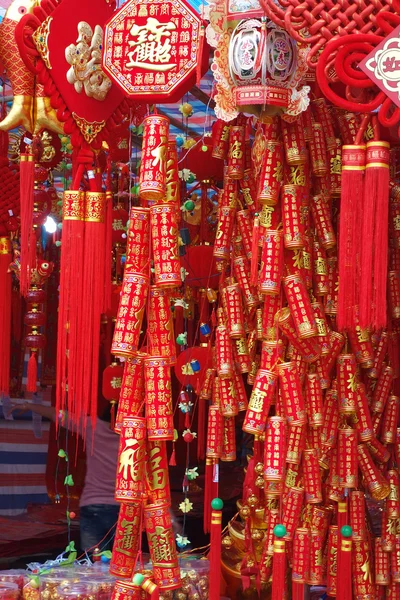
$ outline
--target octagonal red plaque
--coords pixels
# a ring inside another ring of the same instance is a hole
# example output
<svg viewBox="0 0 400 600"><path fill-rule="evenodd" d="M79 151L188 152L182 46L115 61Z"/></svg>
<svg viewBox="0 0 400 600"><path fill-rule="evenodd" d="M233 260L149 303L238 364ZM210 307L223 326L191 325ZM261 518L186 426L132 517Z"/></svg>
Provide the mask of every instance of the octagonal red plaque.
<svg viewBox="0 0 400 600"><path fill-rule="evenodd" d="M133 96L138 100L154 103L161 102L166 103L178 101L195 83L197 61L202 60L203 72L207 69L208 57L206 52L201 56L200 39L202 23L200 18L184 0L130 0L119 9L107 22L105 32L105 47L103 55L103 67L110 77L124 92L127 96Z"/></svg>

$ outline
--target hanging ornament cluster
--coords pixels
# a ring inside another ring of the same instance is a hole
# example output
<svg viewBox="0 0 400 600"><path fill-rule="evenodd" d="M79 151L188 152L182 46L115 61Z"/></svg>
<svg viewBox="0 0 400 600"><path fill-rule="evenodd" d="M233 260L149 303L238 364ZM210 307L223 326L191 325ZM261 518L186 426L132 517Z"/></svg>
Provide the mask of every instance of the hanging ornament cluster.
<svg viewBox="0 0 400 600"><path fill-rule="evenodd" d="M142 158L140 171L139 194L141 205L130 209L125 266L111 352L125 361L122 379L115 429L121 436L119 452L115 498L121 505L110 569L113 574L126 579L126 583L119 582L116 587L125 585L127 597L137 585L137 578L132 580L141 538L142 526L146 530L153 567L151 586L158 590L173 590L181 587L180 574L170 513L170 497L166 441L174 441L171 374L171 368L177 358L171 304L173 295L181 284L181 278L178 242L179 189L177 177L177 156L174 143L168 142L170 121L161 115L151 114L144 119ZM144 317L147 325L144 334Z"/></svg>
<svg viewBox="0 0 400 600"><path fill-rule="evenodd" d="M209 400L206 450L205 529L210 529L210 500L218 495L218 461L235 459L235 417L244 410L243 431L254 436L253 455L248 464L238 519L229 524L229 535L223 539L222 570L232 595L241 582L243 589L272 586L272 599L279 600L291 584L292 598L303 598L305 585L327 585L331 595L346 599L353 588L355 597L376 597L383 580L392 594L397 592L396 576L388 573L396 552L385 545L388 517L398 475L396 447L399 397L398 317L391 279L398 261L398 245L393 226L379 213L396 215L397 187L393 178L389 197L389 144L378 141L378 130L368 127L369 121L329 107L323 98L316 98L298 120L291 123L273 116L258 123L250 151L249 124L243 117L215 128L214 153L226 161L214 252L221 273L217 309L218 322L212 337L213 361L201 389L200 398ZM371 291L365 292L366 275L357 276L357 264L363 272L363 253L370 240L362 234L366 218L383 241L372 249ZM372 502L382 507L382 537L375 541L365 521ZM248 403L242 375L253 388ZM362 312L364 292L369 300L369 311ZM370 210L366 207L371 194L377 201ZM360 162L359 150L368 154L367 162ZM391 299L386 316L386 288ZM347 256L355 251L355 263ZM247 188L244 174L252 181ZM368 564L368 578L362 577ZM354 296L348 297L350 285Z"/></svg>

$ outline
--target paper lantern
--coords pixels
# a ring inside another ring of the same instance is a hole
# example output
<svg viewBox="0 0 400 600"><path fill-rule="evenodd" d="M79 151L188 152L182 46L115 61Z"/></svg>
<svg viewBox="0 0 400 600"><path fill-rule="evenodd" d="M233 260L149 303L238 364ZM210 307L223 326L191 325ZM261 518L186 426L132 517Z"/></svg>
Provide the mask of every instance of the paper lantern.
<svg viewBox="0 0 400 600"><path fill-rule="evenodd" d="M112 401L114 402L118 401L121 389L124 371L124 367L122 364L112 363L103 371L102 388L102 394L106 400Z"/></svg>

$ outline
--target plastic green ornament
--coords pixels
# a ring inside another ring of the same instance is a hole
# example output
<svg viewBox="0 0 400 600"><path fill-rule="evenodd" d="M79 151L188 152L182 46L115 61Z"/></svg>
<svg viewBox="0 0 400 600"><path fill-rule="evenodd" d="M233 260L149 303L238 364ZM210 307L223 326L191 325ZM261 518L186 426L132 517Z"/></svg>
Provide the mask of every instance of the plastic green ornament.
<svg viewBox="0 0 400 600"><path fill-rule="evenodd" d="M341 529L341 533L342 537L346 538L350 538L352 535L352 527L348 525L344 525Z"/></svg>
<svg viewBox="0 0 400 600"><path fill-rule="evenodd" d="M222 510L224 504L221 498L214 498L211 502L211 506L213 510Z"/></svg>
<svg viewBox="0 0 400 600"><path fill-rule="evenodd" d="M184 204L184 206L185 210L189 212L193 211L195 207L195 203L191 200L187 200Z"/></svg>
<svg viewBox="0 0 400 600"><path fill-rule="evenodd" d="M186 343L186 338L185 334L180 333L176 338L176 343L179 345L185 345Z"/></svg>
<svg viewBox="0 0 400 600"><path fill-rule="evenodd" d="M133 584L136 586L141 586L145 578L143 574L139 573L136 573L133 578Z"/></svg>
<svg viewBox="0 0 400 600"><path fill-rule="evenodd" d="M287 531L285 526L281 524L277 524L274 528L273 533L274 531L274 535L278 538L282 538L286 535Z"/></svg>
<svg viewBox="0 0 400 600"><path fill-rule="evenodd" d="M194 174L190 174L187 179L187 183L189 183L189 184L194 182L195 181L195 177Z"/></svg>
<svg viewBox="0 0 400 600"><path fill-rule="evenodd" d="M204 144L201 148L202 152L207 152L208 150L208 146Z"/></svg>

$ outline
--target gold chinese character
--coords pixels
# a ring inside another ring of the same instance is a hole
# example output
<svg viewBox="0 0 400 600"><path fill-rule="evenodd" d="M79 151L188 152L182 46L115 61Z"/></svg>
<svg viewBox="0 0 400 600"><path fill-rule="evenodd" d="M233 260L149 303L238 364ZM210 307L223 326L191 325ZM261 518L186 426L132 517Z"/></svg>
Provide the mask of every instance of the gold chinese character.
<svg viewBox="0 0 400 600"><path fill-rule="evenodd" d="M135 41L130 40L128 43L132 51L127 53L130 61L126 63L126 69L137 67L153 71L168 71L176 67L176 64L170 62L171 58L171 30L175 30L176 26L173 22L161 23L154 17L148 17L146 25L140 26L134 24L130 30L130 34L138 39Z"/></svg>

